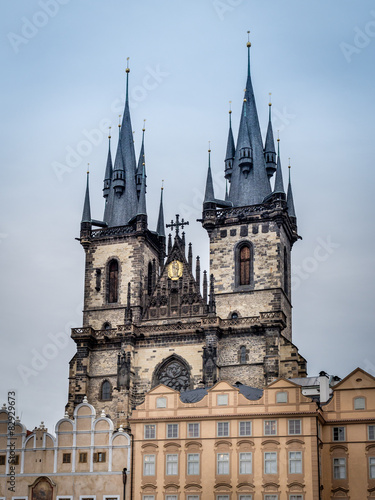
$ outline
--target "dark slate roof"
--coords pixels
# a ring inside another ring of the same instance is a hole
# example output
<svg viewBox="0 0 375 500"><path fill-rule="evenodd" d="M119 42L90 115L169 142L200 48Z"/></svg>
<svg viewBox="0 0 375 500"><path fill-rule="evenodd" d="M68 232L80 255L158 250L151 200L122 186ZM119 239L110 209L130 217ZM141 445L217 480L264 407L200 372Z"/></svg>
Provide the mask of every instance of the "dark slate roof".
<svg viewBox="0 0 375 500"><path fill-rule="evenodd" d="M208 168L205 193L204 202L214 202L215 200L213 184L211 169L210 153L210 149L209 151L208 166Z"/></svg>
<svg viewBox="0 0 375 500"><path fill-rule="evenodd" d="M229 115L229 128L227 145L226 156L226 160L234 158L235 154L235 147L232 129L231 122L231 112Z"/></svg>
<svg viewBox="0 0 375 500"><path fill-rule="evenodd" d="M273 131L271 117L271 104L269 104L269 119L267 132L264 151L270 153L276 153L275 149Z"/></svg>
<svg viewBox="0 0 375 500"><path fill-rule="evenodd" d="M187 403L195 403L201 401L208 393L208 388L200 388L192 390L183 392L180 393L180 398L182 402ZM234 386L238 388L241 394L249 400L255 401L261 398L263 394L263 390L251 387L237 382Z"/></svg>
<svg viewBox="0 0 375 500"><path fill-rule="evenodd" d="M291 183L290 172L290 167L289 169L289 181L287 195L287 207L289 216L295 218L296 216L294 205L292 189Z"/></svg>
<svg viewBox="0 0 375 500"><path fill-rule="evenodd" d="M285 194L283 182L282 172L281 165L280 153L280 149L279 145L280 143L278 140L278 147L277 166L275 180L274 193L283 193Z"/></svg>
<svg viewBox="0 0 375 500"><path fill-rule="evenodd" d="M83 211L82 218L81 222L91 222L91 213L90 206L89 187L89 172L87 172L87 180L85 198Z"/></svg>
<svg viewBox="0 0 375 500"><path fill-rule="evenodd" d="M161 188L161 193L159 211L159 212L156 231L159 236L161 236L165 237L165 228L164 219L163 200L163 188Z"/></svg>

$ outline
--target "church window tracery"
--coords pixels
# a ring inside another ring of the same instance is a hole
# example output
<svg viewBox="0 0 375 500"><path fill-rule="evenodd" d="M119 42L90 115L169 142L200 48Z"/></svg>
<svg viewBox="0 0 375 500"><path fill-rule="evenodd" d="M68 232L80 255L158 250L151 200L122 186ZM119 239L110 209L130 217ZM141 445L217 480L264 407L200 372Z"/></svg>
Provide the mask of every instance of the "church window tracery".
<svg viewBox="0 0 375 500"><path fill-rule="evenodd" d="M101 400L105 401L110 400L111 400L111 386L110 382L106 380L106 381L103 382L101 388Z"/></svg>
<svg viewBox="0 0 375 500"><path fill-rule="evenodd" d="M164 362L156 371L154 375L153 385L163 384L174 389L178 391L184 391L188 389L190 385L190 375L188 367L182 361L177 358L172 356L172 357Z"/></svg>

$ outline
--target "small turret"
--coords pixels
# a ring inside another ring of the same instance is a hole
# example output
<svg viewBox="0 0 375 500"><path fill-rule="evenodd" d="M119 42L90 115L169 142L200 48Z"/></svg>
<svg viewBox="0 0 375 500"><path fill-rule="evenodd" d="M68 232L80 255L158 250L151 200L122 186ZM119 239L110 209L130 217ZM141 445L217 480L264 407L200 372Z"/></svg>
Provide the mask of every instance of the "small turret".
<svg viewBox="0 0 375 500"><path fill-rule="evenodd" d="M279 143L278 144L277 166L275 180L275 184L273 194L276 194L281 195L284 200L285 200L285 194L283 182L282 171L281 167L280 150L280 140L279 137L277 141Z"/></svg>
<svg viewBox="0 0 375 500"><path fill-rule="evenodd" d="M136 177L137 194L138 198L139 198L141 187L143 171L146 178L145 159L144 143L145 129L145 124L142 130L142 143L140 152L139 157L137 170ZM146 119L145 121L144 119L144 125L145 123Z"/></svg>
<svg viewBox="0 0 375 500"><path fill-rule="evenodd" d="M211 162L210 157L211 153L211 149L209 147L208 154L208 169L207 174L206 185L204 201L204 205L208 203L213 203L215 202L215 198L213 184L211 169Z"/></svg>
<svg viewBox="0 0 375 500"><path fill-rule="evenodd" d="M272 125L271 116L271 112L272 104L270 98L269 107L269 119L267 132L264 150L264 156L266 164L266 169L268 177L271 178L275 172L277 167L276 166L276 154L274 141ZM271 92L269 95L271 96Z"/></svg>
<svg viewBox="0 0 375 500"><path fill-rule="evenodd" d="M291 167L290 162L288 167L289 171L289 179L287 195L287 207L289 216L292 218L293 222L296 222L296 216L294 204L292 189L291 182L291 177L290 170L291 172Z"/></svg>
<svg viewBox="0 0 375 500"><path fill-rule="evenodd" d="M233 169L233 165L235 154L235 146L233 136L231 121L231 114L232 112L230 108L229 113L229 128L227 146L225 162L225 178L230 181L231 179Z"/></svg>
<svg viewBox="0 0 375 500"><path fill-rule="evenodd" d="M81 223L87 223L91 224L91 211L90 206L89 185L89 170L87 170L87 177L86 190L84 204L82 218Z"/></svg>
<svg viewBox="0 0 375 500"><path fill-rule="evenodd" d="M111 144L111 135L110 133L111 127L109 127L109 137L108 135L109 143L109 147L106 167L104 181L103 196L105 199L105 208L104 212L103 221L108 223L110 215L112 202L112 197L109 197L112 185L113 167L112 160L110 142Z"/></svg>
<svg viewBox="0 0 375 500"><path fill-rule="evenodd" d="M247 124L246 119L246 98L245 96L243 111L241 119L238 144L237 147L239 150L239 167L246 180L250 171L253 166L253 153L250 141L249 133Z"/></svg>
<svg viewBox="0 0 375 500"><path fill-rule="evenodd" d="M165 229L164 218L163 199L163 185L161 188L161 193L159 211L159 212L156 231L159 236L165 238Z"/></svg>

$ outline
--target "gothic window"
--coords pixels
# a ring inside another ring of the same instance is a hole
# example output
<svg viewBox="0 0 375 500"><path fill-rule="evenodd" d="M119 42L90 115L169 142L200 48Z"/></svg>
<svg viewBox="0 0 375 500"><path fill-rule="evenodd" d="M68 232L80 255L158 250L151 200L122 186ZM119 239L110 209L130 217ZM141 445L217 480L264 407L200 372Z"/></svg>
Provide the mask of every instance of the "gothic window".
<svg viewBox="0 0 375 500"><path fill-rule="evenodd" d="M284 246L284 290L286 295L290 294L289 293L288 280L288 273L289 275L288 268L288 258L286 249Z"/></svg>
<svg viewBox="0 0 375 500"><path fill-rule="evenodd" d="M245 346L241 346L240 349L240 362L241 364L245 364L247 360L247 355L246 348Z"/></svg>
<svg viewBox="0 0 375 500"><path fill-rule="evenodd" d="M118 280L119 276L118 267L118 261L114 259L109 262L108 269L108 303L114 303L118 302Z"/></svg>
<svg viewBox="0 0 375 500"><path fill-rule="evenodd" d="M153 378L153 385L163 384L174 389L178 391L184 391L188 389L190 385L190 376L188 367L181 361L175 357L173 357L164 362L156 371Z"/></svg>
<svg viewBox="0 0 375 500"><path fill-rule="evenodd" d="M147 283L147 287L148 295L151 295L152 293L152 264L150 261L148 265Z"/></svg>
<svg viewBox="0 0 375 500"><path fill-rule="evenodd" d="M235 286L251 286L253 283L253 249L251 243L246 241L242 241L235 249Z"/></svg>
<svg viewBox="0 0 375 500"><path fill-rule="evenodd" d="M106 381L103 382L101 388L101 397L100 399L105 401L107 400L111 400L111 386L110 382L106 380Z"/></svg>

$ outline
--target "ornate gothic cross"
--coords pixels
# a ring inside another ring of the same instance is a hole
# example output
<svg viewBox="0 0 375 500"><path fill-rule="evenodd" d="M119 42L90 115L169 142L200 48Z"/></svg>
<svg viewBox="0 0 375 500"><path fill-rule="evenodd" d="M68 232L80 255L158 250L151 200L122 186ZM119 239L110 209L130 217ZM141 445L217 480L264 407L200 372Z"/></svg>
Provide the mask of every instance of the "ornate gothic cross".
<svg viewBox="0 0 375 500"><path fill-rule="evenodd" d="M176 221L175 223L172 219L171 222L171 224L166 224L166 227L169 228L169 227L173 229L174 227L176 231L176 237L179 236L179 227L181 227L183 229L185 225L189 225L189 223L187 220L186 223L182 217L182 219L180 223L179 220L179 214L176 214Z"/></svg>

